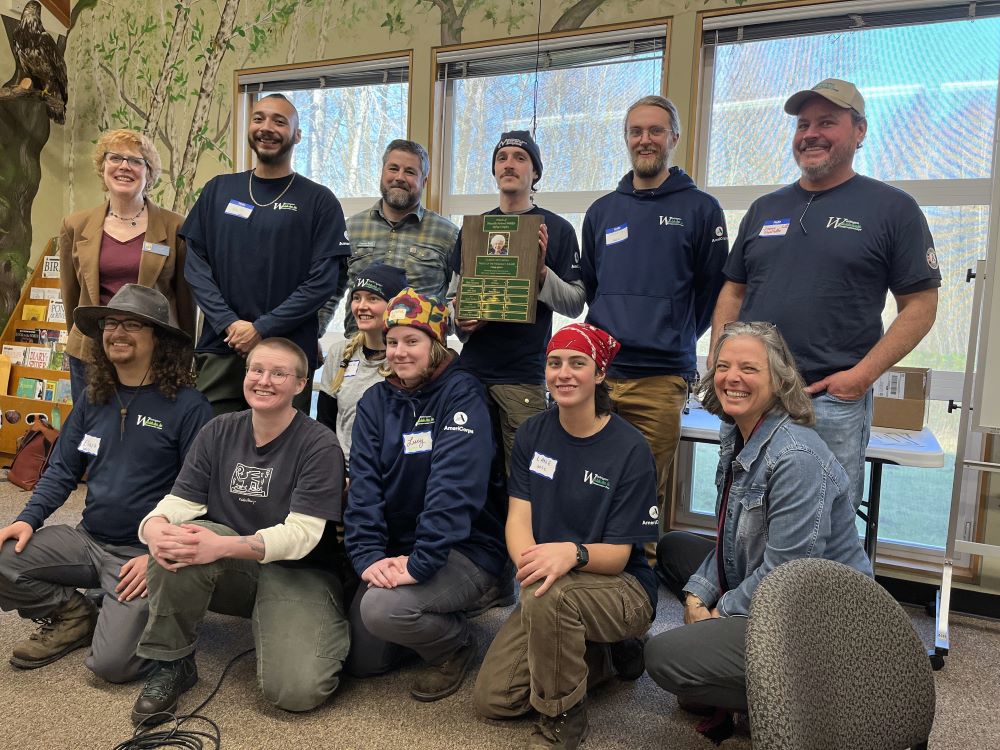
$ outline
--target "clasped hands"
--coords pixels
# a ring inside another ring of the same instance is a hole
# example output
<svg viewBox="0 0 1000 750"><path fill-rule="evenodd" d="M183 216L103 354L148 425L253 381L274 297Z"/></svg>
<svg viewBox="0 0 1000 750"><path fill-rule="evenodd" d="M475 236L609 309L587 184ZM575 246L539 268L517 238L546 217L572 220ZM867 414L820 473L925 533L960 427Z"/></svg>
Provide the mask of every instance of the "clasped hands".
<svg viewBox="0 0 1000 750"><path fill-rule="evenodd" d="M261 340L260 334L251 322L243 320L237 320L226 327L226 336L224 340L226 344L245 357Z"/></svg>
<svg viewBox="0 0 1000 750"><path fill-rule="evenodd" d="M407 569L408 556L403 555L394 557L384 558L372 564L362 573L361 578L369 587L384 588L394 588L400 585L410 585L418 583L409 573Z"/></svg>
<svg viewBox="0 0 1000 750"><path fill-rule="evenodd" d="M162 568L173 573L184 567L214 562L223 556L222 537L204 526L186 523L178 525L170 524L164 517L153 517L146 522L143 529L151 555Z"/></svg>

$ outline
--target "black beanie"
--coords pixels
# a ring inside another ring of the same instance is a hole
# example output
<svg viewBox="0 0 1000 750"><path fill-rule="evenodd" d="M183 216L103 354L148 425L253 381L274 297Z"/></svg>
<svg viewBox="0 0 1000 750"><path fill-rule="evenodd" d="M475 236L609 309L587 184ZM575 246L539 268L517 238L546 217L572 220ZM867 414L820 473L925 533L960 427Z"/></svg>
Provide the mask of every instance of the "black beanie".
<svg viewBox="0 0 1000 750"><path fill-rule="evenodd" d="M527 130L515 130L503 133L493 151L491 169L495 176L495 162L498 151L506 147L517 147L526 151L529 155L535 171L538 175L538 179L532 180L532 188L542 176L542 164L539 147Z"/></svg>
<svg viewBox="0 0 1000 750"><path fill-rule="evenodd" d="M408 287L407 277L404 270L387 264L376 263L359 273L351 288L351 294L360 290L368 291L388 301Z"/></svg>

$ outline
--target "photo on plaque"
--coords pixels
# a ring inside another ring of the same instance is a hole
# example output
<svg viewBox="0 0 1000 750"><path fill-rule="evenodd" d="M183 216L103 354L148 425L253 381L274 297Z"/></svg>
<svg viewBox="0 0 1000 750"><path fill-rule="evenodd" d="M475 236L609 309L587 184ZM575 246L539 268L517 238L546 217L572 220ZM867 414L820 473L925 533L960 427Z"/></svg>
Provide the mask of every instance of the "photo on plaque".
<svg viewBox="0 0 1000 750"><path fill-rule="evenodd" d="M489 236L489 246L487 250L487 255L502 256L509 255L509 233L491 233Z"/></svg>
<svg viewBox="0 0 1000 750"><path fill-rule="evenodd" d="M456 314L459 319L528 323L535 321L539 251L539 228L542 222L541 215L489 215L464 216L461 238L461 284L456 301Z"/></svg>

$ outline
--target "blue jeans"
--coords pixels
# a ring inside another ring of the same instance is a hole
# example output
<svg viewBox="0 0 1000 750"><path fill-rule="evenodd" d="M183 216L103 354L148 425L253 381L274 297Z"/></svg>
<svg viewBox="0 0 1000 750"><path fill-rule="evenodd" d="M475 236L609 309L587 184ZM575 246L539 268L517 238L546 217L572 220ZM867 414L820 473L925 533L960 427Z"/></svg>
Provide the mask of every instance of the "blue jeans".
<svg viewBox="0 0 1000 750"><path fill-rule="evenodd" d="M815 429L844 468L850 480L850 498L856 511L864 498L865 455L871 431L873 404L873 392L870 388L863 397L856 401L848 401L823 392L812 398L816 419Z"/></svg>

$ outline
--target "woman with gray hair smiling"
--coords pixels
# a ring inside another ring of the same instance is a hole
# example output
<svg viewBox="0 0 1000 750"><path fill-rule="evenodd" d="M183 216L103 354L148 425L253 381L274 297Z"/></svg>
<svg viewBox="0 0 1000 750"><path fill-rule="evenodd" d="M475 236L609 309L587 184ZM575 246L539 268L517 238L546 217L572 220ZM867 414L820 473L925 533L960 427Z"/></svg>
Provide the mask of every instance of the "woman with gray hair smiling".
<svg viewBox="0 0 1000 750"><path fill-rule="evenodd" d="M731 711L746 711L745 633L751 598L760 581L778 565L797 558L812 557L834 560L872 576L872 569L857 534L846 472L813 428L813 408L786 343L772 323L728 323L716 344L714 365L696 387L706 410L722 418L720 458L716 475L717 499L717 542L680 531L664 534L657 547L657 573L668 589L684 602L684 626L662 633L646 643L646 669L659 686L677 695L682 708L714 715L698 729L708 734L724 724Z"/></svg>

